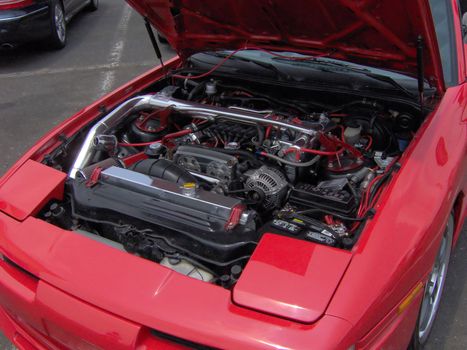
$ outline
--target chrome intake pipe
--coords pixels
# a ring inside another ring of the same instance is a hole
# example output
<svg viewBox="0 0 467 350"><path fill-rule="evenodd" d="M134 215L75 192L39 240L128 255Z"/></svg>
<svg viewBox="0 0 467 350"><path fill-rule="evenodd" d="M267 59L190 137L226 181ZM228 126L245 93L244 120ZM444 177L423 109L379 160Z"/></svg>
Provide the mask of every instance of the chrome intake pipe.
<svg viewBox="0 0 467 350"><path fill-rule="evenodd" d="M121 104L93 126L90 131L89 131L77 157L69 173L69 177L74 179L77 173L87 167L95 154L96 148L98 144L98 136L107 134L111 129L116 127L126 118L133 113L143 109L154 108L150 105L150 101L153 95L143 95L131 99Z"/></svg>
<svg viewBox="0 0 467 350"><path fill-rule="evenodd" d="M182 114L186 114L201 119L230 120L242 123L268 125L294 130L300 133L314 136L317 131L312 128L296 124L282 120L274 120L261 113L247 110L237 109L206 105L194 102L190 102L172 98L162 94L157 94L153 95L144 95L133 98L123 103L94 125L88 134L74 163L69 175L70 178L75 178L78 172L87 167L95 154L98 136L107 134L111 131L132 114L141 110L148 109L161 109L170 108L175 112Z"/></svg>

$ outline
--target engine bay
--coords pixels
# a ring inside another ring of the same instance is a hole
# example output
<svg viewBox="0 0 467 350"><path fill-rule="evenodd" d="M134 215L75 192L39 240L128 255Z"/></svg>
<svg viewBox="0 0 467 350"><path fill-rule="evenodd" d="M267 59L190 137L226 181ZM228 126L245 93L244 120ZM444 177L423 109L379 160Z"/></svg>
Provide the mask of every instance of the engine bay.
<svg viewBox="0 0 467 350"><path fill-rule="evenodd" d="M126 251L151 260L188 276L229 288L236 282L263 234L269 232L342 249L351 249L357 241L366 221L374 215L374 208L392 173L398 169L398 160L409 144L421 122L416 110L401 103L392 103L355 96L342 99L327 92L326 102L307 101L307 97L294 102L280 87L261 92L257 87L221 78L191 79L171 79L153 90L126 101L92 125L78 147L69 171L66 201L49 203L39 214L43 219L66 229L86 231L119 243Z"/></svg>

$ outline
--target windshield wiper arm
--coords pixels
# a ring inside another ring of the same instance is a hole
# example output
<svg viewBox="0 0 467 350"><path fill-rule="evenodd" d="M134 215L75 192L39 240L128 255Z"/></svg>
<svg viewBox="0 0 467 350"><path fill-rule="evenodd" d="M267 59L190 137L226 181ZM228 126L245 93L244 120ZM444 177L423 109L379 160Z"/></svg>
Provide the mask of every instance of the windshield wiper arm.
<svg viewBox="0 0 467 350"><path fill-rule="evenodd" d="M369 69L356 67L342 63L336 62L324 62L327 64L334 65L348 69L349 71L359 73L378 81L386 82L409 97L414 98L415 95L392 78L388 76L371 72ZM325 63L322 61L317 61L320 63Z"/></svg>
<svg viewBox="0 0 467 350"><path fill-rule="evenodd" d="M344 63L333 61L326 61L318 59L314 60L316 61L311 61L318 64L323 65L334 66L343 68L349 71L356 72L360 72L362 73L367 72L371 72L369 69L365 68L358 67Z"/></svg>
<svg viewBox="0 0 467 350"><path fill-rule="evenodd" d="M244 57L238 56L232 56L228 59L231 60L236 60L243 61L245 62L254 64L271 71L275 72L275 73L277 77L282 78L286 80L290 80L290 75L282 71L273 64L265 62L255 60ZM210 52L204 54L209 54L218 57L226 58L229 55L219 52Z"/></svg>
<svg viewBox="0 0 467 350"><path fill-rule="evenodd" d="M247 61L255 64L267 69L275 71L275 72L277 76L286 79L284 80L289 80L290 78L290 76L286 73L277 68L276 66L270 63L263 62L259 61L246 59ZM243 58L239 58L243 60L245 59Z"/></svg>
<svg viewBox="0 0 467 350"><path fill-rule="evenodd" d="M416 97L413 93L401 85L396 81L390 77L388 76L373 73L369 72L370 73L363 73L364 75L376 80L388 83L398 90L402 92L406 95L412 98Z"/></svg>
<svg viewBox="0 0 467 350"><path fill-rule="evenodd" d="M360 72L370 72L370 70L366 68L360 67L355 66L340 62L329 60L324 60L317 58L311 58L307 60L293 60L294 56L290 56L292 57L289 59L281 57L271 57L271 61L272 60L282 61L290 63L307 65L308 64L314 64L324 66L340 67L346 70Z"/></svg>
<svg viewBox="0 0 467 350"><path fill-rule="evenodd" d="M358 67L344 63L332 61L326 61L318 59L314 59L312 60L304 61L304 63L314 64L318 65L339 67L344 69L349 72L353 72L362 74L372 79L387 83L391 85L395 88L411 98L415 98L415 95L410 91L401 85L395 80L389 76L373 73L372 73L370 69ZM277 60L282 60L286 61L287 60L282 58L276 57L271 58Z"/></svg>

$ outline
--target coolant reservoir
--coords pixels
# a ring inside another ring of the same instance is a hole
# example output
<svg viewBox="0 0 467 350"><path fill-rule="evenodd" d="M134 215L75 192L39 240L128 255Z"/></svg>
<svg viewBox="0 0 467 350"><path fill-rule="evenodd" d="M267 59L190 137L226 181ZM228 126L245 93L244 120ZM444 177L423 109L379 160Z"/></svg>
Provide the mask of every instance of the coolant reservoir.
<svg viewBox="0 0 467 350"><path fill-rule="evenodd" d="M207 282L213 281L214 276L209 272L193 265L187 261L182 259L178 260L179 259L172 259L165 257L160 263L160 264L186 276L190 277Z"/></svg>
<svg viewBox="0 0 467 350"><path fill-rule="evenodd" d="M354 145L359 142L361 135L362 128L360 125L354 124L356 125L350 125L345 128L344 133L344 138L347 144Z"/></svg>

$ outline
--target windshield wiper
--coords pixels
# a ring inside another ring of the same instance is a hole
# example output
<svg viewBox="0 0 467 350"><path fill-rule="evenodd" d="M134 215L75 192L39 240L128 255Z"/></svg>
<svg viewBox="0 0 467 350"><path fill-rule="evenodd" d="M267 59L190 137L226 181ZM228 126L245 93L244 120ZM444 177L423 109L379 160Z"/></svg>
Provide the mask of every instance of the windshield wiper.
<svg viewBox="0 0 467 350"><path fill-rule="evenodd" d="M275 73L276 77L281 78L286 80L290 80L291 76L286 73L282 71L276 66L274 64L255 60L244 57L238 56L232 56L228 59L231 60L237 60L245 62L254 64L266 69L267 70L273 71ZM228 56L228 54L226 54L219 52L205 52L205 54L213 55L214 56L224 58Z"/></svg>
<svg viewBox="0 0 467 350"><path fill-rule="evenodd" d="M277 61L281 61L298 65L305 65L314 64L318 65L325 66L339 67L349 71L364 72L372 72L369 69L355 66L341 62L334 61L330 60L324 60L317 58L311 58L307 60L294 60L294 56L290 56L292 57L289 59L282 57L271 57L271 60Z"/></svg>
<svg viewBox="0 0 467 350"><path fill-rule="evenodd" d="M373 73L370 69L359 67L344 63L333 61L327 61L321 60L316 58L311 60L303 61L293 61L296 65L297 62L305 65L308 64L314 65L313 64L324 66L332 66L342 68L346 71L351 72L362 74L366 76L375 80L387 83L403 93L407 96L411 98L415 98L415 94L410 91L401 85L395 80L389 76ZM290 62L292 61L285 58L273 57L270 59Z"/></svg>
<svg viewBox="0 0 467 350"><path fill-rule="evenodd" d="M416 95L405 88L401 85L395 80L388 76L373 73L369 72L370 73L363 73L364 75L376 80L388 83L398 90L402 92L406 95L412 98L416 98Z"/></svg>

